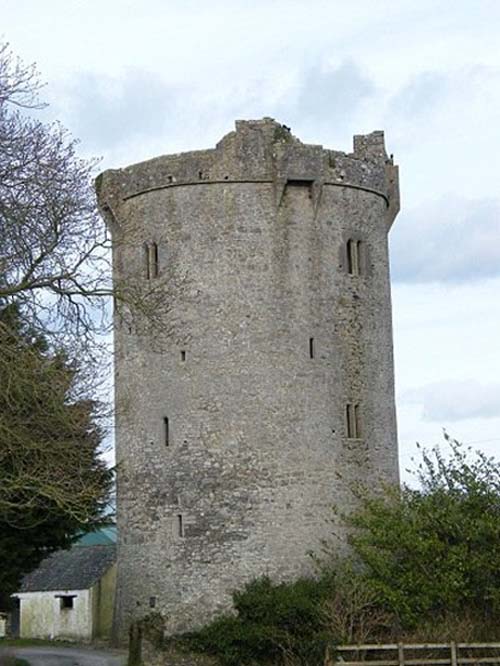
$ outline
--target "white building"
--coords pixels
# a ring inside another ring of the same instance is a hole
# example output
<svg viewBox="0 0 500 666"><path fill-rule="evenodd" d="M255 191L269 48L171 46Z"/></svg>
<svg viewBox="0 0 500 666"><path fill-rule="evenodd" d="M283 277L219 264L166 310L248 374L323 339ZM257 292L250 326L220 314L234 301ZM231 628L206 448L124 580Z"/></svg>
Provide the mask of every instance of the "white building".
<svg viewBox="0 0 500 666"><path fill-rule="evenodd" d="M63 639L88 641L94 638L109 638L112 624L116 571L116 553L114 545L94 545L88 546L77 544L67 551L60 551L45 559L37 569L23 579L21 589L15 596L20 600L20 637L25 638Z"/></svg>

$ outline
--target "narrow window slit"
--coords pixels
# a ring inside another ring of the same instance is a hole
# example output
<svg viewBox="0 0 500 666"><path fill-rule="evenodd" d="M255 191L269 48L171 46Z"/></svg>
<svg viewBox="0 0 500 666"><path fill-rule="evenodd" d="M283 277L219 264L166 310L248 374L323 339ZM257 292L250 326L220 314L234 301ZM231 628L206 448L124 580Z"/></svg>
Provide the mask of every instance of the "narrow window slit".
<svg viewBox="0 0 500 666"><path fill-rule="evenodd" d="M359 406L360 405L356 404L354 406L354 418L355 436L356 438L360 438L362 436L361 431L361 424Z"/></svg>
<svg viewBox="0 0 500 666"><path fill-rule="evenodd" d="M144 244L144 260L145 276L146 280L150 280L151 277L150 272L149 250L149 248L148 243Z"/></svg>
<svg viewBox="0 0 500 666"><path fill-rule="evenodd" d="M181 350L181 360L183 363L186 359L186 352L185 350Z"/></svg>
<svg viewBox="0 0 500 666"><path fill-rule="evenodd" d="M149 599L149 607L151 608L155 608L156 606L156 598L155 596L151 596Z"/></svg>
<svg viewBox="0 0 500 666"><path fill-rule="evenodd" d="M357 275L356 247L356 242L351 239L349 239L347 243L347 251L348 273L351 275Z"/></svg>
<svg viewBox="0 0 500 666"><path fill-rule="evenodd" d="M177 518L178 536L182 538L184 537L184 526L183 515L178 513Z"/></svg>
<svg viewBox="0 0 500 666"><path fill-rule="evenodd" d="M159 263L158 258L158 245L154 242L144 244L145 268L145 276L147 280L149 280L158 277L158 267Z"/></svg>
<svg viewBox="0 0 500 666"><path fill-rule="evenodd" d="M348 239L346 248L347 260L347 270L348 274L358 276L362 274L363 270L364 243L360 240Z"/></svg>
<svg viewBox="0 0 500 666"><path fill-rule="evenodd" d="M346 408L346 422L347 438L352 438L353 436L353 426L352 409L352 405L347 403Z"/></svg>
<svg viewBox="0 0 500 666"><path fill-rule="evenodd" d="M311 360L312 358L313 360L315 351L314 346L314 338L310 337L312 338L309 338L309 353Z"/></svg>
<svg viewBox="0 0 500 666"><path fill-rule="evenodd" d="M164 439L164 443L167 448L170 444L169 422L169 421L168 417L164 417L163 420Z"/></svg>
<svg viewBox="0 0 500 666"><path fill-rule="evenodd" d="M158 275L158 247L156 243L151 243L149 247L150 274L152 278L156 278Z"/></svg>
<svg viewBox="0 0 500 666"><path fill-rule="evenodd" d="M361 438L361 426L360 409L359 404L348 403L346 406L345 416L346 422L346 433L348 439L357 439Z"/></svg>

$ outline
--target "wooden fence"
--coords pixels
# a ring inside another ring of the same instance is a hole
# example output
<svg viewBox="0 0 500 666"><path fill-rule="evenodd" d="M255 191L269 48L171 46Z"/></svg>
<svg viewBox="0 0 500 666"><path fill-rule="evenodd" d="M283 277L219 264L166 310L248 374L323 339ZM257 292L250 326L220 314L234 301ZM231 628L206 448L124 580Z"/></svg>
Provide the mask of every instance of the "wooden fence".
<svg viewBox="0 0 500 666"><path fill-rule="evenodd" d="M452 643L405 644L404 643L388 644L341 645L337 647L335 659L325 659L325 664L335 664L339 666L365 666L369 664L376 666L455 666L481 664L500 664L500 643Z"/></svg>

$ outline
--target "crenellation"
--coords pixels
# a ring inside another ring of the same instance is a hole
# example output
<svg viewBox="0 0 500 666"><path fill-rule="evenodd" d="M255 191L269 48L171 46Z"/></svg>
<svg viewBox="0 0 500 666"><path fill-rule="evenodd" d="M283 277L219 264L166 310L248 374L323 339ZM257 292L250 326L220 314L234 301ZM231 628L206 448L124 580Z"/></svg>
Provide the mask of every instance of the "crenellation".
<svg viewBox="0 0 500 666"><path fill-rule="evenodd" d="M383 132L354 136L354 153L348 153L325 149L320 145L303 144L284 126L271 119L266 118L258 121L236 121L236 130L226 135L215 148L160 157L119 170L110 170L101 175L98 187L100 198L113 210L125 200L160 189L171 187L193 186L197 184L253 182L273 182L277 191L277 206L281 203L284 189L287 183L293 181L313 181L315 189L322 189L324 184L360 187L378 192L387 199L388 203L398 197L398 173L386 153Z"/></svg>

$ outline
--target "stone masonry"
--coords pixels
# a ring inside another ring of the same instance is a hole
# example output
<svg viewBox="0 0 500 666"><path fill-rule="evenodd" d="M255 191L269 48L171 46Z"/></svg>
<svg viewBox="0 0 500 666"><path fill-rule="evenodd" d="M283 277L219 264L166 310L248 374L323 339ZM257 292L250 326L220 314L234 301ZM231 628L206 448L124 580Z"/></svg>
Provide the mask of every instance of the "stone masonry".
<svg viewBox="0 0 500 666"><path fill-rule="evenodd" d="M269 118L253 121L236 121L236 130L224 136L214 149L169 155L100 175L97 185L100 206L113 234L115 279L119 285L130 281L164 294L165 312L159 328L120 312L115 325L118 491L118 585L116 619L118 636L125 637L130 622L154 610L166 616L168 632L193 629L231 606L231 591L263 573L279 581L312 572L310 553L332 534L332 505L349 508L351 482L363 481L371 487L398 479L389 270L387 234L399 209L398 170L386 153L382 131L354 137L354 152L345 153L299 142L287 128Z"/></svg>

